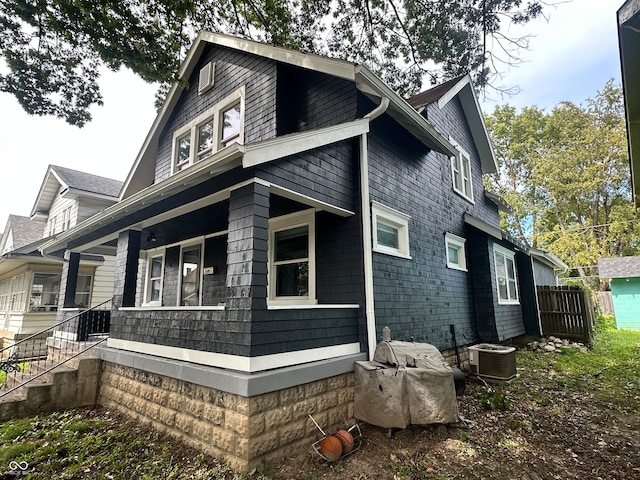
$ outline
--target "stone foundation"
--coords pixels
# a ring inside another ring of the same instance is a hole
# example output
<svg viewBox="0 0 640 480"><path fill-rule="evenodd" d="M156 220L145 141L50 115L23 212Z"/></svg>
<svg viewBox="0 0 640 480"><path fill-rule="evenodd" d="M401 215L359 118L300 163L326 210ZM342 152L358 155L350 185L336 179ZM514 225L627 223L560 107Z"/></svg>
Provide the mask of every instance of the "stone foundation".
<svg viewBox="0 0 640 480"><path fill-rule="evenodd" d="M313 443L322 436L310 418L310 414L327 433L353 425L355 421L353 416L354 382L353 373L347 373L301 385L251 397L246 397L121 365L103 361L101 381L98 403L130 416L211 455L224 460L234 469L246 471L265 461L274 461L295 451L310 450Z"/></svg>
<svg viewBox="0 0 640 480"><path fill-rule="evenodd" d="M459 368L464 371L468 371L470 368L469 359L469 355L468 346L458 347L458 353L460 361L460 365ZM450 349L440 352L450 366L457 366L458 359L456 355L455 349Z"/></svg>

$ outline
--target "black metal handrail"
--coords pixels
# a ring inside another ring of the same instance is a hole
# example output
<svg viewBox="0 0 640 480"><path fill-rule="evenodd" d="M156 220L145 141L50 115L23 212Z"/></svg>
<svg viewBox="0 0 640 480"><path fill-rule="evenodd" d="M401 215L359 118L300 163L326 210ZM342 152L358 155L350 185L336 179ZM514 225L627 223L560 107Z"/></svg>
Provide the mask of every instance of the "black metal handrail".
<svg viewBox="0 0 640 480"><path fill-rule="evenodd" d="M111 304L110 299L93 307L73 315L50 326L0 349L0 371L5 372L4 381L0 386L0 399L25 385L41 377L61 365L77 357L88 350L106 341L109 335Z"/></svg>

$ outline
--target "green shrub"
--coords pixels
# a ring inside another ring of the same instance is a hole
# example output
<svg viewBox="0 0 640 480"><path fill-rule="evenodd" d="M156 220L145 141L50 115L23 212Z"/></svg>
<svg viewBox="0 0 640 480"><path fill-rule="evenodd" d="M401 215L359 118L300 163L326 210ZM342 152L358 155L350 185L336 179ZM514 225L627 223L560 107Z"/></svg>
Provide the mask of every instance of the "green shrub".
<svg viewBox="0 0 640 480"><path fill-rule="evenodd" d="M595 324L595 329L596 333L601 333L616 330L617 326L616 321L614 315L606 315L599 312L596 317Z"/></svg>

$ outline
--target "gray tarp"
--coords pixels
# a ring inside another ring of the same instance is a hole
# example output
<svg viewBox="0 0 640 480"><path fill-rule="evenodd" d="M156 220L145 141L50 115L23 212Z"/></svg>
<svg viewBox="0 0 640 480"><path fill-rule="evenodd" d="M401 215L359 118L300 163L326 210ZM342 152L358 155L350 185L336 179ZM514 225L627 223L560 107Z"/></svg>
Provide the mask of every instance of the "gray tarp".
<svg viewBox="0 0 640 480"><path fill-rule="evenodd" d="M355 371L355 386L354 413L355 417L368 423L385 428L405 428L410 424L454 423L458 421L457 403L453 373L437 348L429 344L390 341L381 343L377 346L373 362L356 362Z"/></svg>

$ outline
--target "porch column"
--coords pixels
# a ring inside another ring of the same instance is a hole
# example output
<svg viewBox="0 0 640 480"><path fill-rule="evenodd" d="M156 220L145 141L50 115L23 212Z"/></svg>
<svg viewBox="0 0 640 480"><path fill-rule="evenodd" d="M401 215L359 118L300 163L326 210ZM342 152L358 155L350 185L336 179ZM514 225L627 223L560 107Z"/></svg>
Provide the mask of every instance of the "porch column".
<svg viewBox="0 0 640 480"><path fill-rule="evenodd" d="M138 269L138 263L141 241L141 231L129 230L120 233L118 237L113 296L113 303L114 307L128 307L135 306L136 288Z"/></svg>
<svg viewBox="0 0 640 480"><path fill-rule="evenodd" d="M267 285L267 255L269 204L269 188L256 182L230 192L227 256L227 306L228 320L234 324L233 329L237 333L238 355L248 355L250 351L250 343L251 321L255 316L266 315Z"/></svg>
<svg viewBox="0 0 640 480"><path fill-rule="evenodd" d="M64 254L64 258L61 276L60 292L58 302L58 309L62 311L62 308L74 308L80 259L80 253L68 251L67 249Z"/></svg>

